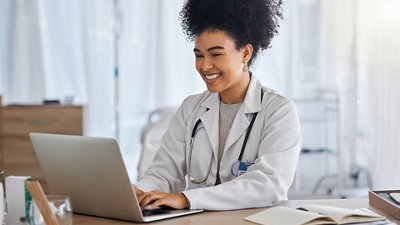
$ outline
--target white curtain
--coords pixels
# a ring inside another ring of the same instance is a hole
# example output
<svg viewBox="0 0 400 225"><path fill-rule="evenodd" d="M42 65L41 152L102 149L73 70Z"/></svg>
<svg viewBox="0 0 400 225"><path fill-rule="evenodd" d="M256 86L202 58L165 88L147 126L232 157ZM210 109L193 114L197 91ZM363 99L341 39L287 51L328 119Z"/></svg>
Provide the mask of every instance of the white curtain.
<svg viewBox="0 0 400 225"><path fill-rule="evenodd" d="M358 94L359 117L357 122L359 129L357 146L360 153L360 158L364 160L364 164L369 166L373 176L376 188L391 188L398 189L400 186L400 165L399 161L400 157L400 120L398 115L400 114L400 65L399 61L400 57L400 15L397 13L400 8L400 2L396 0L366 1L359 0L357 11L357 74L359 87Z"/></svg>
<svg viewBox="0 0 400 225"><path fill-rule="evenodd" d="M4 10L9 10L5 19L7 30L3 30L2 40L2 44L6 51L2 50L3 56L6 60L3 66L8 68L2 71L2 77L4 82L2 86L7 94L3 97L6 103L25 103L32 104L40 103L45 99L59 99L64 100L64 97L75 94L79 103L86 101L85 90L85 83L83 65L82 42L80 41L82 31L79 21L79 15L81 15L81 11L78 4L80 1L58 2L28 1L16 0L18 1L2 1Z"/></svg>
<svg viewBox="0 0 400 225"><path fill-rule="evenodd" d="M395 188L400 186L400 176L395 172L400 170L398 160L400 156L398 149L400 148L399 133L400 121L397 116L400 112L399 98L400 94L399 86L400 82L400 65L398 61L400 54L400 46L399 42L400 36L400 17L397 12L400 7L400 2L395 0L374 1L370 0L337 0L333 1L321 1L321 77L325 84L332 84L339 89L340 102L341 128L340 142L343 180L349 186L350 174L359 168L367 174L361 174L361 179L370 174L372 175L374 188Z"/></svg>
<svg viewBox="0 0 400 225"><path fill-rule="evenodd" d="M140 133L150 111L159 107L179 105L186 96L204 91L205 86L194 68L193 44L186 40L178 20L178 16L184 1L160 1L156 0L140 1L121 0L117 1L120 12L120 30L118 54L119 64L114 66L114 36L115 32L114 1L78 0L53 1L47 0L2 0L0 4L0 11L5 19L0 21L1 48L0 55L0 90L5 104L39 104L45 99L57 99L62 101L73 96L74 104L84 104L84 134L90 136L116 137L116 128L120 131L119 142L132 182L136 180L136 170L141 148L140 141ZM290 89L286 84L292 75L290 67L291 61L285 59L292 54L294 48L286 43L290 40L292 29L290 22L292 8L288 5L287 12L278 37L274 40L273 47L260 56L254 69L255 73L266 85L284 92ZM116 111L116 81L119 85L119 126L116 125L115 115ZM114 78L114 70L117 65L119 70L119 79Z"/></svg>
<svg viewBox="0 0 400 225"><path fill-rule="evenodd" d="M114 1L78 0L53 1L47 0L1 0L0 8L0 92L3 96L4 103L31 104L41 103L45 99L64 99L72 96L75 104L83 104L85 108L84 123L85 135L115 137L117 127L120 134L119 141L132 181L136 180L136 168L140 151L140 133L150 111L158 107L178 105L188 95L202 91L206 88L194 68L193 43L187 42L177 18L184 1L141 1L117 0L121 18L121 26L118 52L119 60L119 79L114 78ZM310 95L321 89L334 91L339 94L340 124L340 146L344 181L354 166L366 166L373 175L376 187L394 187L400 185L400 181L393 171L398 171L399 143L398 133L399 121L395 116L399 114L398 93L400 64L395 61L399 58L400 21L395 9L400 8L397 0L374 1L370 0L298 0L285 2L284 16L278 36L273 40L272 47L261 54L254 64L253 72L264 84L295 99ZM115 122L115 82L119 82L119 127ZM304 137L313 130L304 129ZM317 134L313 139L321 139Z"/></svg>
<svg viewBox="0 0 400 225"><path fill-rule="evenodd" d="M355 22L355 8L358 6L356 1L340 0L334 1L319 1L320 5L319 19L320 35L320 42L319 51L320 57L319 68L321 84L329 87L333 87L337 95L337 119L339 120L336 129L339 140L336 146L338 151L337 168L339 188L343 188L349 182L349 178L353 168L357 166L356 159L356 148L355 144L356 134L356 127L357 107L356 103L357 89L356 91L357 83L355 56L356 29Z"/></svg>

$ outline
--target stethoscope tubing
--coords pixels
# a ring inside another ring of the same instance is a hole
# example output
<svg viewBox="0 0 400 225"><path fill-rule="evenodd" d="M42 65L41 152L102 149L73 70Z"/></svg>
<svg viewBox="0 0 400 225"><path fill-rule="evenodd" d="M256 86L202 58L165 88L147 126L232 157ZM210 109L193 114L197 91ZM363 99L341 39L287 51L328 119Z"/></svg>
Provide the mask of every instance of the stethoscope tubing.
<svg viewBox="0 0 400 225"><path fill-rule="evenodd" d="M188 167L188 173L189 181L195 184L200 184L206 181L208 178L211 171L212 165L212 159L213 155L211 155L210 164L209 162L208 170L207 174L204 179L198 180L197 180L192 176L191 175L191 165L192 155L193 149L194 139L198 131L198 127L201 122L201 119L198 119L195 124L192 130L190 142L189 158ZM238 173L235 173L235 169L240 162L241 162L245 148L247 144L248 139L256 118L258 114L258 112L257 112L253 114L252 119L246 132L245 138L242 145L241 151L239 155L238 160L234 163L233 163L231 171L232 175L237 176L238 176ZM262 104L263 94L263 90L261 90L261 102Z"/></svg>
<svg viewBox="0 0 400 225"><path fill-rule="evenodd" d="M198 129L197 128L201 121L201 119L198 119L195 124L194 128L193 128L190 142L189 161L188 169L188 173L189 181L195 184L200 184L206 181L209 176L211 170L212 164L212 158L213 156L211 155L210 163L209 163L207 175L204 179L200 180L198 180L194 179L191 175L191 171L190 166L191 168L192 153L193 149L194 139L198 131Z"/></svg>

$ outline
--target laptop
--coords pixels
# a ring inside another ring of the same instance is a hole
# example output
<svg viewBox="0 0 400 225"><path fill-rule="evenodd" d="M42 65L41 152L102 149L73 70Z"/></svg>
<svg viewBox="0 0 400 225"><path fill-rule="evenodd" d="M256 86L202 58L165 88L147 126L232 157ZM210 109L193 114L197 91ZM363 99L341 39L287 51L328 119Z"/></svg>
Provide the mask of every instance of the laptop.
<svg viewBox="0 0 400 225"><path fill-rule="evenodd" d="M202 212L204 210L184 210L166 209L162 208L150 211L146 210L142 211L131 185L119 147L116 141L111 138L102 138L67 135L48 134L38 133L30 133L30 138L39 163L44 175L48 188L49 194L60 194L69 196L71 200L74 213L138 222L148 222L196 213Z"/></svg>

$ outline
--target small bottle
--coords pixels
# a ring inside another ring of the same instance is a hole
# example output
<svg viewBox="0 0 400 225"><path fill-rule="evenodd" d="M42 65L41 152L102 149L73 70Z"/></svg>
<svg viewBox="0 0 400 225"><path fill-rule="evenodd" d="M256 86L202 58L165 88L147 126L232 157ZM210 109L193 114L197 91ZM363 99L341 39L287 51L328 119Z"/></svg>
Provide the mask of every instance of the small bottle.
<svg viewBox="0 0 400 225"><path fill-rule="evenodd" d="M5 207L4 196L4 192L2 182L0 182L0 225L4 224L3 223L5 209L4 205ZM2 172L1 174L0 172L0 178L1 176Z"/></svg>
<svg viewBox="0 0 400 225"><path fill-rule="evenodd" d="M9 176L5 178L5 185L7 208L7 212L6 223L11 225L16 224L21 224L21 218L29 218L29 211L31 200L31 196L24 183L31 180L31 177L27 176Z"/></svg>

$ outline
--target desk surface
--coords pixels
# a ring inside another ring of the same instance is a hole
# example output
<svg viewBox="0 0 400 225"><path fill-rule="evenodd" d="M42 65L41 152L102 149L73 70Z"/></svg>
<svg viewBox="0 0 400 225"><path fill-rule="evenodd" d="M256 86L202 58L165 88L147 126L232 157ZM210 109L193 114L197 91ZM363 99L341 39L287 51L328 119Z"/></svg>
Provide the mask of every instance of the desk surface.
<svg viewBox="0 0 400 225"><path fill-rule="evenodd" d="M255 223L248 222L242 219L257 212L264 210L266 208L257 208L255 209L249 209L229 211L209 212L209 211L198 214L163 220L156 222L145 224L170 225L189 225L212 224L218 224L222 225L227 224L245 224L250 225ZM280 202L275 206L282 205L280 206L297 207L308 204L319 204L349 208L360 208L367 207L372 209L380 214L385 216L397 223L400 224L400 220L395 220L377 209L370 206L367 198L363 199L331 199L309 200L293 200ZM78 215L74 215L74 224L77 225L116 225L139 224L141 223L134 223L88 216Z"/></svg>

